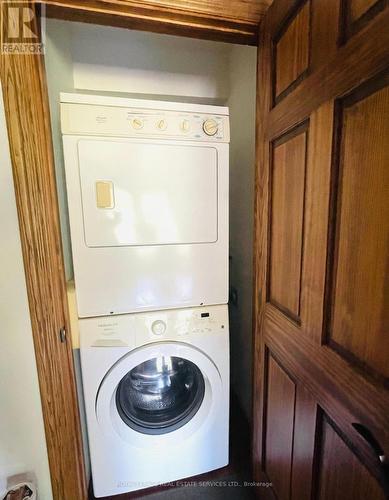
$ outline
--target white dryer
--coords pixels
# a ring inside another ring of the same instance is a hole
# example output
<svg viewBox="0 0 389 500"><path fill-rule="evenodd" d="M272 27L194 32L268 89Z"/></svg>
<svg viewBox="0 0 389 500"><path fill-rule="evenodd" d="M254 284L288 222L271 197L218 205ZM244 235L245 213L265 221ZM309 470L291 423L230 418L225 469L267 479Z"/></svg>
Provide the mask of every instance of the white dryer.
<svg viewBox="0 0 389 500"><path fill-rule="evenodd" d="M133 314L80 320L80 349L94 492L96 497L123 493L189 477L228 465L229 389L229 338L227 305L209 307Z"/></svg>
<svg viewBox="0 0 389 500"><path fill-rule="evenodd" d="M61 118L74 269L79 317L83 317L228 303L228 193L229 127L228 108L221 107L72 94L61 94Z"/></svg>

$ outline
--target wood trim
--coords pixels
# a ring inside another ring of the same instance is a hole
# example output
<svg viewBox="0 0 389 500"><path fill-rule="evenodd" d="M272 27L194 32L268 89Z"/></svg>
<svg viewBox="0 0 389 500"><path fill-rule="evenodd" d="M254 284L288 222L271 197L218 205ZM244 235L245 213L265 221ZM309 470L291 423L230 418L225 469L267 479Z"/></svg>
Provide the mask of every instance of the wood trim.
<svg viewBox="0 0 389 500"><path fill-rule="evenodd" d="M380 12L389 6L389 0L378 0L359 18L353 21L350 14L351 2L350 0L341 0L340 32L339 44L344 44L350 38L363 28L367 24Z"/></svg>
<svg viewBox="0 0 389 500"><path fill-rule="evenodd" d="M305 205L306 193L307 173L309 134L310 120L308 119L297 125L280 136L274 139L270 143L270 151L268 197L268 235L269 235L267 247L267 265L269 270L267 274L266 285L266 303L270 303L281 312L298 325L301 326L301 307L303 268L304 251L305 221ZM271 298L271 294L272 272L271 268L272 248L273 209L272 204L274 189L273 178L274 180L274 149L282 145L301 134L305 134L305 138L306 142L305 146L304 167L303 211L302 216L302 231L300 272L299 301L298 314L295 314L277 301Z"/></svg>
<svg viewBox="0 0 389 500"><path fill-rule="evenodd" d="M286 24L289 18L299 7L304 0L279 0L272 3L272 4L266 13L266 17L264 21L266 24L266 28L269 32L272 39L274 39L281 26Z"/></svg>
<svg viewBox="0 0 389 500"><path fill-rule="evenodd" d="M280 361L285 370L297 374L300 382L312 395L321 407L339 426L358 452L360 459L371 471L378 481L382 480L377 467L376 457L371 449L351 425L352 422L365 422L375 435L380 435L380 443L386 449L389 438L387 408L389 404L389 395L384 387L376 385L362 374L357 373L348 362L339 356L334 357L334 353L331 348L313 344L301 334L300 330L286 318L282 318L272 306L267 306L265 325L270 326L272 333L265 333L264 340L269 349ZM366 402L370 397L375 403L375 409L374 413L366 406ZM353 387L348 383L350 379L356 380L357 384ZM290 351L294 352L294 357L287 356Z"/></svg>
<svg viewBox="0 0 389 500"><path fill-rule="evenodd" d="M257 427L253 424L253 433L252 431L253 443L252 455L253 463L253 471L255 480L259 479L261 482L272 483L264 467L266 454L265 443L262 439L262 435L257 437L253 434ZM262 375L261 380L263 381L262 388L263 394L268 394L268 371L270 352L266 345L264 344L262 349ZM272 486L271 487L263 489L259 492L257 490L257 498L264 500L276 500L277 497ZM263 432L266 433L267 425L267 397L264 397L260 404L262 404L260 414L261 421L263 422ZM260 448L255 448L254 446L257 441L257 438L260 438ZM261 468L258 467L258 460L257 456L259 456L260 463L264 466ZM253 417L256 414L254 405ZM253 398L253 404L255 404L254 397Z"/></svg>
<svg viewBox="0 0 389 500"><path fill-rule="evenodd" d="M361 370L385 386L389 388L389 379L375 370L348 351L332 339L333 327L333 310L335 299L335 285L338 267L339 237L341 214L343 183L342 148L344 113L345 109L352 106L385 87L389 84L389 67L382 73L378 74L335 102L335 123L333 145L334 143L331 173L331 180L330 223L328 229L328 256L326 270L326 275L323 329L322 334L322 343L326 344L356 368Z"/></svg>
<svg viewBox="0 0 389 500"><path fill-rule="evenodd" d="M55 180L49 109L43 58L38 55L2 55L0 70L8 132L27 289L43 414L52 485L53 497L58 500L87 498L87 493L73 361L70 342L61 343L59 336L60 328L64 326L69 332L69 325Z"/></svg>
<svg viewBox="0 0 389 500"><path fill-rule="evenodd" d="M314 448L312 468L311 491L311 496L313 500L314 494L318 489L318 483L320 471L321 459L321 443L322 443L324 412L322 408L317 404L316 415L315 431L314 442Z"/></svg>
<svg viewBox="0 0 389 500"><path fill-rule="evenodd" d="M43 0L48 17L134 29L159 33L214 40L242 44L257 45L258 27L265 9L268 2L262 2L259 7L256 2L238 2L235 8L228 7L219 10L209 2L194 2L196 7L189 5L185 6L171 2L142 2L131 0L124 1L116 0Z"/></svg>
<svg viewBox="0 0 389 500"><path fill-rule="evenodd" d="M296 114L301 117L307 117L318 107L335 96L340 97L351 89L362 83L360 75L365 75L365 81L376 73L383 71L388 65L389 57L389 31L387 27L389 23L389 8L376 16L366 29L359 32L330 59L302 82L299 87L285 97L268 115L265 125L267 139L271 139L280 135L291 126L291 122ZM368 40L368 42L361 43L361 40ZM375 50L378 46L382 50Z"/></svg>
<svg viewBox="0 0 389 500"><path fill-rule="evenodd" d="M286 18L283 21L277 32L273 35L272 42L272 94L273 106L277 105L280 102L291 92L300 85L300 84L310 73L312 45L311 35L312 33L312 0L299 0L295 8L289 11ZM308 35L309 39L308 48L308 63L306 69L280 93L277 95L276 89L277 69L277 44L288 29L294 20L308 2L309 14L309 24L308 28L309 30Z"/></svg>
<svg viewBox="0 0 389 500"><path fill-rule="evenodd" d="M320 493L319 489L320 481L320 469L323 458L323 438L324 426L327 424L342 442L346 448L350 451L360 463L360 465L368 471L364 462L363 455L357 447L355 447L348 437L341 429L319 405L318 409L316 421L315 446L313 469L313 476L311 494L312 492L312 498L319 498ZM385 494L385 498L387 498L388 490L388 478L374 475L372 475L381 486ZM371 494L375 497L373 493L369 492Z"/></svg>
<svg viewBox="0 0 389 500"><path fill-rule="evenodd" d="M293 450L295 423L295 416L297 393L297 388L295 380L291 376L284 368L279 359L266 347L266 376L267 380L266 393L266 400L264 418L265 419L264 434L266 436L273 434L272 429L275 424L281 432L278 420L282 419L288 412L290 419L289 424L288 443L274 442L272 447L268 447L268 443L264 443L264 447L262 451L263 459L263 466L264 474L269 478L272 485L272 491L278 499L291 498L291 487L293 455ZM285 476L282 473L277 477L284 476L283 481L284 485L280 488L281 482L275 479L275 473L280 472L280 468L286 465L288 459L290 462L290 473ZM280 399L274 391L269 390L271 382L282 385L284 389L282 393L284 397ZM269 413L272 409L273 403L283 406L283 411L279 411L274 414L272 418L268 418ZM271 456L273 452L276 455L275 462L271 467ZM278 452L285 446L281 460ZM289 390L285 385L284 380L289 385L291 393L288 394ZM285 404L285 399L289 400L290 405ZM272 364L275 369L272 376ZM284 381L279 380L281 375ZM290 452L287 456L286 450Z"/></svg>
<svg viewBox="0 0 389 500"><path fill-rule="evenodd" d="M253 426L252 447L253 473L255 478L264 478L268 480L262 467L263 463L262 449L263 445L262 418L265 412L263 395L266 388L266 355L262 337L266 299L267 298L266 279L267 266L268 216L269 195L268 191L269 179L269 171L264 165L268 165L270 154L270 147L264 147L266 134L265 114L270 110L272 100L271 83L271 47L270 34L266 29L259 33L259 49L257 71L256 136L255 196L254 203L254 238L253 267L254 271L253 284L253 371L258 380L253 382L252 405Z"/></svg>
<svg viewBox="0 0 389 500"><path fill-rule="evenodd" d="M339 19L340 0L316 0L313 5L312 11L310 41L311 45L310 49L310 71L311 73L325 61L331 58L338 48L339 28L339 23L333 22L334 19Z"/></svg>
<svg viewBox="0 0 389 500"><path fill-rule="evenodd" d="M322 333L323 297L325 286L325 277L324 272L327 260L327 239L322 237L328 233L328 226L330 191L330 174L333 152L334 105L332 101L328 101L313 112L310 116L310 130L308 143L306 188L305 195L304 231L302 273L301 279L303 284L301 296L301 316L302 334L312 338L318 343L322 343ZM321 240L321 245L316 244Z"/></svg>

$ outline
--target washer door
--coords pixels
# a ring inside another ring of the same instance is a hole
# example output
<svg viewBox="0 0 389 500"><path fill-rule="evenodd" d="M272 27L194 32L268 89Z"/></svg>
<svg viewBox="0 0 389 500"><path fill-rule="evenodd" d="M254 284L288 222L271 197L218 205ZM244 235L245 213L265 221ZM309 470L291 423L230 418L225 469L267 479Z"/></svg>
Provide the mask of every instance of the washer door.
<svg viewBox="0 0 389 500"><path fill-rule="evenodd" d="M202 426L210 424L218 406L222 391L222 382L218 369L205 353L190 345L176 342L162 342L147 345L130 352L119 360L108 372L101 383L96 400L96 411L97 419L102 428L106 432L113 428L120 437L134 444L139 440L143 448L148 443L147 434L152 445L152 439L170 436L176 440L181 435L186 437Z"/></svg>
<svg viewBox="0 0 389 500"><path fill-rule="evenodd" d="M181 427L191 419L197 412L204 398L205 386L204 378L199 368L192 362L181 357L161 355L142 362L133 368L121 379L116 392L116 404L119 415L128 426L142 433L149 434L161 434L175 430Z"/></svg>

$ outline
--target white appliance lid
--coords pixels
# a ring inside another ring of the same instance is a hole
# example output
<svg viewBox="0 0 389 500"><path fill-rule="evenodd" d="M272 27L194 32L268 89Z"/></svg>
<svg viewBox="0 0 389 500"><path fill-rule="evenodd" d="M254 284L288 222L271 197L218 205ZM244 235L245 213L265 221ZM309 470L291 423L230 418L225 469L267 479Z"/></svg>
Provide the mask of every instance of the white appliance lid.
<svg viewBox="0 0 389 500"><path fill-rule="evenodd" d="M225 106L208 105L157 100L137 99L122 97L103 96L99 95L76 93L70 93L60 92L60 103L66 103L83 104L107 106L112 106L134 108L155 110L178 111L196 113L216 114L225 116L229 116L229 108Z"/></svg>

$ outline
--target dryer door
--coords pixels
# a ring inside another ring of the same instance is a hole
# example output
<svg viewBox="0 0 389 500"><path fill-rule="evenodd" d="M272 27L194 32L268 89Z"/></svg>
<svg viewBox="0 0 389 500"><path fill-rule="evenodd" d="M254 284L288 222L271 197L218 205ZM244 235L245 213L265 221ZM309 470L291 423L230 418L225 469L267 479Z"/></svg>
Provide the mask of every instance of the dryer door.
<svg viewBox="0 0 389 500"><path fill-rule="evenodd" d="M82 139L78 143L79 171L82 201L85 242L88 247L142 246L205 243L215 243L218 238L217 203L218 205L217 150L209 145L169 144L158 142Z"/></svg>
<svg viewBox="0 0 389 500"><path fill-rule="evenodd" d="M120 436L133 441L135 435L158 435L173 434L177 440L177 432L188 434L201 427L206 419L211 419L221 393L222 382L216 366L203 352L187 344L171 342L150 344L134 351L120 359L106 375L101 385L97 396L96 407L98 421L106 430L113 427Z"/></svg>

